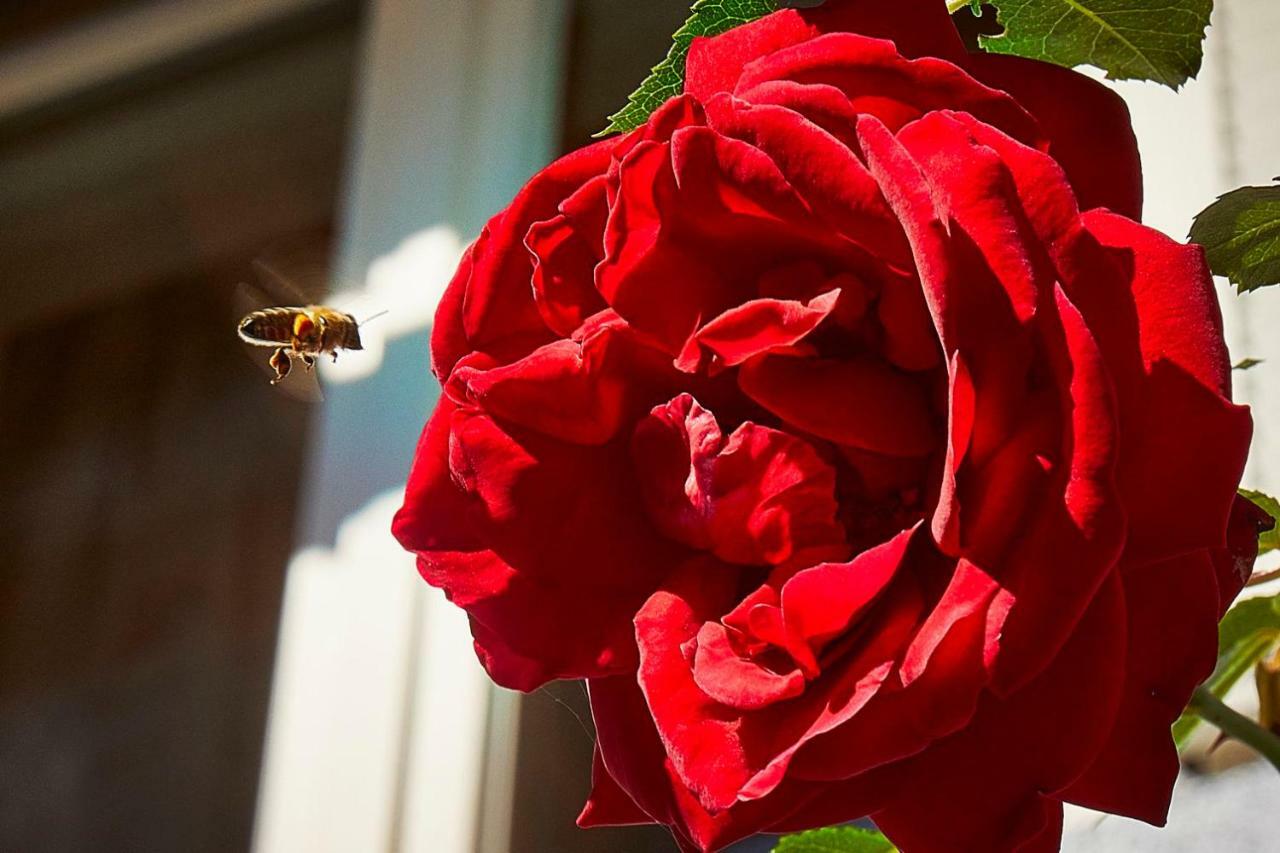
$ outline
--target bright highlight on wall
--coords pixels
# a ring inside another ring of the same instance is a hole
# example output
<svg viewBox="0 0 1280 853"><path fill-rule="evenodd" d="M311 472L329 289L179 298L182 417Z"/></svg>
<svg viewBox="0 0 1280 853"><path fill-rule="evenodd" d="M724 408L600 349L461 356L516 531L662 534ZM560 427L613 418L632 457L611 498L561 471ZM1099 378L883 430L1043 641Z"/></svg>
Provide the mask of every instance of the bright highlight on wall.
<svg viewBox="0 0 1280 853"><path fill-rule="evenodd" d="M381 366L387 342L430 326L437 304L458 264L463 248L461 238L451 227L439 225L418 232L405 239L396 250L375 260L370 266L363 286L340 291L327 300L331 305L352 314L362 324L360 330L364 352L342 356L336 363L321 359L320 368L325 381L342 384L359 381L373 375Z"/></svg>

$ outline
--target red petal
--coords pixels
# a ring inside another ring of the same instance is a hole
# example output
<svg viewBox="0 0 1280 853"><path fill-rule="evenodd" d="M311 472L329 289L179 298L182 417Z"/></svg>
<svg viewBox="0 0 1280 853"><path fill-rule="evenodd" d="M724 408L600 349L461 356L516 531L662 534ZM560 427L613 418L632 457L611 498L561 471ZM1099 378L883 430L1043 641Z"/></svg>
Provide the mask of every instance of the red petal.
<svg viewBox="0 0 1280 853"><path fill-rule="evenodd" d="M809 740L835 728L851 718L876 694L918 622L922 601L909 575L892 589L867 618L865 630L856 635L860 643L844 653L820 680L792 701L744 714L714 701L698 687L684 649L706 621L714 621L734 595L734 578L712 567L690 564L671 578L666 586L645 604L636 619L637 638L641 651L640 683L676 775L709 810L723 810L740 801L766 798L783 783L792 756Z"/></svg>
<svg viewBox="0 0 1280 853"><path fill-rule="evenodd" d="M615 446L592 448L568 445L526 433L507 433L485 415L455 411L442 431L438 413L428 431L430 452L420 453L405 505L394 530L405 546L419 553L419 566L425 578L470 612L481 657L499 683L528 690L553 677L584 677L613 673L634 665L635 651L630 621L637 609L678 557L671 547L648 529L632 488L623 487L631 470L625 449ZM449 466L444 465L441 435L448 444ZM575 624L572 638L565 637L564 624Z"/></svg>
<svg viewBox="0 0 1280 853"><path fill-rule="evenodd" d="M1138 221L1142 211L1142 168L1127 106L1121 97L1108 87L1077 72L1048 63L1009 56L980 52L969 55L966 68L982 82L1010 93L1034 117L1049 140L1049 155L1065 170L1082 208L1104 207Z"/></svg>
<svg viewBox="0 0 1280 853"><path fill-rule="evenodd" d="M739 374L739 384L749 397L798 429L841 444L894 456L918 456L930 452L940 441L925 391L915 379L870 356L846 360L797 358L765 355L744 363Z"/></svg>
<svg viewBox="0 0 1280 853"><path fill-rule="evenodd" d="M1230 404L1230 370L1216 295L1200 247L1182 245L1153 230L1108 213L1096 211L1083 215L1087 230L1113 255L1130 287L1098 274L1098 267L1080 269L1069 279L1081 295L1075 297L1096 331L1116 380L1121 406L1125 450L1119 474L1130 525L1129 553L1134 560L1148 560L1192 549L1224 547L1228 517L1245 462L1253 427L1248 408Z"/></svg>
<svg viewBox="0 0 1280 853"><path fill-rule="evenodd" d="M523 570L562 582L572 581L588 589L641 589L661 578L676 552L648 529L630 472L630 460L623 443L585 448L502 426L482 413L458 412L454 417L449 451L452 478L472 501L471 517L484 542Z"/></svg>
<svg viewBox="0 0 1280 853"><path fill-rule="evenodd" d="M1110 729L1120 697L1124 666L1124 602L1118 576L1111 576L1059 657L1028 686L1003 701L987 695L971 723L952 737L933 746L901 768L902 775L911 782L890 806L872 815L877 824L898 847L916 853L989 853L1018 850L1055 851L1061 828L1061 805L1049 796L1071 782L1093 761Z"/></svg>
<svg viewBox="0 0 1280 853"><path fill-rule="evenodd" d="M676 383L667 355L644 344L620 319L613 317L588 329L584 340L557 340L510 364L493 366L478 358L460 361L446 389L448 394L504 420L562 440L584 444L603 444L613 439L623 425L631 423Z"/></svg>
<svg viewBox="0 0 1280 853"><path fill-rule="evenodd" d="M1062 795L1071 802L1163 825L1180 765L1170 728L1186 706L1195 687L1212 673L1217 655L1217 589L1214 569L1205 551L1139 567L1127 567L1122 575L1128 614L1127 672L1122 703L1111 735L1093 766Z"/></svg>
<svg viewBox="0 0 1280 853"><path fill-rule="evenodd" d="M734 92L745 94L761 83L785 80L808 85L834 86L844 92L857 112L877 119L894 130L930 112L941 109L960 109L1029 143L1039 142L1042 137L1036 121L1006 93L981 84L956 64L936 58L905 59L890 42L848 33L830 33L791 47L781 49L746 66Z"/></svg>
<svg viewBox="0 0 1280 853"><path fill-rule="evenodd" d="M432 372L440 383L444 384L457 361L473 351L463 327L463 303L473 272L475 255L485 253L488 239L488 226L481 231L476 241L465 249L458 268L443 294L434 316L430 343Z"/></svg>
<svg viewBox="0 0 1280 853"><path fill-rule="evenodd" d="M1267 513L1244 497L1237 495L1233 504L1227 532L1227 546L1222 549L1214 549L1210 552L1217 578L1218 592L1218 618L1221 619L1244 587L1252 574L1259 544L1258 533L1271 528L1273 521Z"/></svg>
<svg viewBox="0 0 1280 853"><path fill-rule="evenodd" d="M799 779L840 780L912 755L936 741L961 729L973 717L979 698L989 680L1002 626L1010 609L1011 597L992 578L967 561L960 561L944 593L905 652L903 677L907 686L883 689L854 717L805 745L795 758L790 772Z"/></svg>
<svg viewBox="0 0 1280 853"><path fill-rule="evenodd" d="M1056 319L1050 311L1042 311L1043 333L1056 384L1061 393L1060 407L1068 421L1050 485L1029 515L1030 527L1011 551L999 578L1018 600L1005 631L996 690L1011 691L1041 669L1066 640L1098 590L1111 572L1125 544L1125 518L1115 480L1119 445L1115 407L1110 379L1098 347L1080 314L1058 288Z"/></svg>
<svg viewBox="0 0 1280 853"><path fill-rule="evenodd" d="M725 312L701 327L691 339L676 363L681 370L692 373L704 368L705 354L711 355L711 369L720 369L736 366L757 355L791 347L809 335L835 310L841 291L835 288L804 302L794 300L766 299L752 300Z"/></svg>
<svg viewBox="0 0 1280 853"><path fill-rule="evenodd" d="M873 179L851 148L800 113L783 106L747 103L725 94L707 103L709 125L719 133L748 143L768 156L817 216L851 240L873 253L880 262L904 268L910 263L910 254L899 227Z"/></svg>
<svg viewBox="0 0 1280 853"><path fill-rule="evenodd" d="M847 563L825 563L799 572L786 582L782 590L782 608L787 627L797 635L808 641L815 652L819 652L826 643L848 630L888 585L901 563L915 529L903 532L888 542L863 552Z"/></svg>
<svg viewBox="0 0 1280 853"><path fill-rule="evenodd" d="M442 398L428 420L419 439L407 483L404 503L394 516L392 533L404 548L411 551L438 550L478 550L483 546L470 530L468 503L452 479L448 464L448 452L451 427L456 406L449 398Z"/></svg>
<svg viewBox="0 0 1280 853"><path fill-rule="evenodd" d="M742 657L732 646L726 626L717 622L708 622L703 624L697 635L693 674L696 685L713 700L729 707L744 711L758 710L774 703L799 696L805 689L805 675L796 668L782 675Z"/></svg>
<svg viewBox="0 0 1280 853"><path fill-rule="evenodd" d="M707 811L679 781L657 735L642 694L632 677L621 676L588 681L600 757L610 775L648 815L669 827L682 851L717 851L740 839L761 831L812 827L864 815L887 795L887 785L878 777L840 785L791 784L777 796L738 805L713 814Z"/></svg>
<svg viewBox="0 0 1280 853"><path fill-rule="evenodd" d="M590 316L607 307L594 286L594 268L603 257L603 235L608 213L606 175L601 175L590 180L560 205L558 216L532 225L524 242L534 258L532 285L537 308L549 329L567 338Z"/></svg>
<svg viewBox="0 0 1280 853"><path fill-rule="evenodd" d="M452 403L444 398L428 422L416 454L403 506L396 516L392 531L406 548L417 553L419 568L425 579L471 615L477 653L495 681L512 689L531 690L553 678L608 674L634 666L635 656L631 617L647 593L642 578L638 591L620 583L614 588L583 583L568 576L516 568L480 543L470 500L455 482L448 463L451 429L457 417ZM576 626L573 642L566 642L562 630L568 619ZM588 609L580 606L584 597L592 603Z"/></svg>
<svg viewBox="0 0 1280 853"><path fill-rule="evenodd" d="M835 472L804 439L750 423L742 424L726 441L713 415L686 393L657 408L635 428L632 451L645 505L657 528L676 541L707 550L725 561L749 565L781 564L805 555L818 559L846 553L843 531L836 522Z"/></svg>
<svg viewBox="0 0 1280 853"><path fill-rule="evenodd" d="M593 177L603 174L607 170L616 140L603 140L560 158L533 177L505 211L490 221L483 251L473 254L473 270L462 301L462 325L472 349L498 354L512 351L521 341L546 342L550 335L534 304L530 286L533 274L533 261L523 242L533 223L555 216L560 203Z"/></svg>
<svg viewBox="0 0 1280 853"><path fill-rule="evenodd" d="M822 33L846 31L893 41L905 56L933 55L962 62L966 53L946 10L930 0L900 0L890 8L871 0L841 0L810 11L783 10L711 38L695 39L688 55L685 91L705 100L718 91L732 91L744 67L754 60L784 47L800 43Z"/></svg>
<svg viewBox="0 0 1280 853"><path fill-rule="evenodd" d="M652 823L655 819L640 808L627 792L613 779L604 763L599 747L594 750L592 770L592 788L589 798L577 820L577 825L584 828Z"/></svg>

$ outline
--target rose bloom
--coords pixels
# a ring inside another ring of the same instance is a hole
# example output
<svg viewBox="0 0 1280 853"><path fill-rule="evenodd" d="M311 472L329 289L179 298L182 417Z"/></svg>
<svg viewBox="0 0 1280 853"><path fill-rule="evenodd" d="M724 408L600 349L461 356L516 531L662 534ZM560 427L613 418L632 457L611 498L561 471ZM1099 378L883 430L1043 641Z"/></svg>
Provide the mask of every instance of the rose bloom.
<svg viewBox="0 0 1280 853"><path fill-rule="evenodd" d="M395 531L427 581L468 612L479 658L497 683L527 692L555 678L586 678L598 735L592 793L579 824L665 823L684 850L715 850L752 833L792 831L869 816L907 853L1058 850L1065 801L1162 824L1179 764L1169 728L1216 660L1216 623L1252 567L1259 515L1235 494L1252 432L1249 411L1233 404L1219 309L1201 251L1140 225L1140 161L1123 102L1103 86L1059 66L965 51L940 0L833 0L815 11L785 10L691 46L685 94L659 108L644 127L573 152L537 174L469 249L439 308L432 340L433 369L445 389L419 445Z"/></svg>

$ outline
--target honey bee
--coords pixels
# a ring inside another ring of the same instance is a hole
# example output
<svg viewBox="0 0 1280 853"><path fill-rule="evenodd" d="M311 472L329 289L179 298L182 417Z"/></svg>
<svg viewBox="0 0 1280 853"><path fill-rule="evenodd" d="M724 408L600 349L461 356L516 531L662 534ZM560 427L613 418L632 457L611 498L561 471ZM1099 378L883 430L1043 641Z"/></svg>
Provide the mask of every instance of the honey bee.
<svg viewBox="0 0 1280 853"><path fill-rule="evenodd" d="M273 307L254 311L246 315L239 323L238 332L240 338L251 345L276 348L268 362L276 374L270 383L276 385L290 374L294 359L299 360L309 373L314 367L318 357L328 354L336 363L340 350L363 350L359 332L359 322L351 315L333 308L317 305L309 305L301 307Z"/></svg>

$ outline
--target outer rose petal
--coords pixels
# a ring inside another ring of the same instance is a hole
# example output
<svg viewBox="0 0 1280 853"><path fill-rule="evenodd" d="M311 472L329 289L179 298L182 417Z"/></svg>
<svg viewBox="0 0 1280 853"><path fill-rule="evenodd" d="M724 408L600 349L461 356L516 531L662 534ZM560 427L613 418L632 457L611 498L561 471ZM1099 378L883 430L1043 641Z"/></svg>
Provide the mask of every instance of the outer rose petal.
<svg viewBox="0 0 1280 853"><path fill-rule="evenodd" d="M1131 559L1152 559L1199 547L1224 547L1228 516L1243 470L1252 433L1250 410L1230 403L1230 371L1216 295L1200 247L1182 245L1153 230L1103 211L1084 214L1085 227L1127 269L1133 303L1125 304L1113 290L1104 294L1105 279L1079 279L1080 303L1103 346L1128 409L1124 410L1120 480L1129 516Z"/></svg>
<svg viewBox="0 0 1280 853"><path fill-rule="evenodd" d="M478 656L496 682L514 689L531 690L553 678L610 673L633 665L635 655L629 620L638 603L633 598L604 591L593 591L594 606L581 614L575 601L581 590L517 570L483 545L475 533L469 501L453 480L448 464L450 433L455 411L453 403L443 398L423 432L407 488L405 504L397 514L392 528L396 538L408 549L417 553L419 569L426 581L444 590L452 602L470 612ZM575 643L563 642L563 624L571 618L577 627Z"/></svg>
<svg viewBox="0 0 1280 853"><path fill-rule="evenodd" d="M1074 71L1044 62L983 52L971 53L964 66L983 83L1008 92L1036 118L1050 142L1048 153L1065 170L1082 208L1104 207L1135 220L1141 219L1143 194L1141 164L1127 106L1121 97L1104 85Z"/></svg>
<svg viewBox="0 0 1280 853"><path fill-rule="evenodd" d="M569 445L525 432L507 432L486 415L442 409L448 419L446 431L434 417L415 477L395 530L404 545L418 552L424 578L442 588L488 630L476 633L477 642L488 651L482 656L497 681L521 689L531 689L550 677L597 677L634 666L635 648L629 623L642 601L680 557L678 549L649 531L632 488L621 487L630 472L625 447L616 445L593 448ZM504 664L505 651L527 660ZM567 623L576 626L570 642L563 632Z"/></svg>
<svg viewBox="0 0 1280 853"><path fill-rule="evenodd" d="M783 10L711 38L698 38L692 43L686 65L685 91L705 101L718 92L732 91L744 67L757 58L828 32L850 32L893 41L903 56L937 56L961 63L965 56L963 45L944 7L932 0L899 0L890 8L875 0L839 0L811 10Z"/></svg>
<svg viewBox="0 0 1280 853"><path fill-rule="evenodd" d="M1024 689L1004 700L987 695L972 722L960 732L930 748L900 769L911 784L890 806L872 815L877 824L897 846L912 853L990 853L994 851L1056 851L1061 829L1061 804L1048 796L1070 783L1091 763L1111 728L1123 685L1125 622L1124 597L1117 575L1106 583L1057 659Z"/></svg>
<svg viewBox="0 0 1280 853"><path fill-rule="evenodd" d="M1218 620L1223 617L1250 578L1257 555L1260 533L1272 529L1274 522L1268 514L1243 496L1236 495L1228 525L1226 548L1212 550L1210 554L1215 570L1218 589Z"/></svg>
<svg viewBox="0 0 1280 853"><path fill-rule="evenodd" d="M1170 728L1186 706L1193 689L1212 672L1216 658L1217 588L1212 564L1206 552L1197 552L1144 566L1127 568L1122 575L1128 606L1128 639L1127 672L1122 703L1113 730L1095 764L1062 795L1069 801L1163 826L1180 764Z"/></svg>
<svg viewBox="0 0 1280 853"><path fill-rule="evenodd" d="M525 238L533 223L553 217L562 201L592 178L606 172L616 140L603 140L564 156L535 175L517 195L510 206L490 222L486 252L474 257L474 267L463 305L463 325L473 349L484 350L530 335L546 340L549 334L534 305L529 284L533 274L533 261L524 245Z"/></svg>
<svg viewBox="0 0 1280 853"><path fill-rule="evenodd" d="M1231 517L1227 548L1212 552L1194 552L1164 561L1126 569L1123 575L1129 616L1128 672L1124 697L1114 729L1095 764L1063 794L1065 800L1163 825L1180 764L1169 728L1184 709L1194 688L1207 677L1215 664L1217 624L1247 580L1257 553L1259 523L1269 518L1248 500L1237 496Z"/></svg>
<svg viewBox="0 0 1280 853"><path fill-rule="evenodd" d="M669 356L648 345L616 316L605 319L588 330L582 340L558 340L538 348L518 361L496 366L486 357L468 357L457 364L445 392L463 403L474 405L494 416L552 437L580 444L604 444L615 437L624 423L631 423L655 400L677 387Z"/></svg>
<svg viewBox="0 0 1280 853"><path fill-rule="evenodd" d="M618 783L610 774L604 762L599 746L594 749L592 771L592 788L589 798L577 820L578 825L584 828L603 826L613 826L652 823L656 817L644 811Z"/></svg>
<svg viewBox="0 0 1280 853"><path fill-rule="evenodd" d="M1102 352L1116 390L1122 432L1119 480L1129 518L1128 557L1133 562L1145 562L1196 548L1222 546L1227 514L1242 469L1252 428L1247 408L1230 405L1230 371L1216 295L1199 247L1182 245L1155 231L1105 211L1089 211L1080 218L1060 168L1052 159L964 116L957 116L984 145L996 150L1009 169L1036 233L1050 252L1068 297L1081 311ZM1166 461L1173 458L1184 460L1175 474Z"/></svg>
<svg viewBox="0 0 1280 853"><path fill-rule="evenodd" d="M435 314L431 330L431 368L434 375L442 385L446 382L456 362L472 351L463 326L463 302L473 273L475 255L486 251L488 239L488 226L484 227L476 240L465 250L458 268L442 296Z"/></svg>
<svg viewBox="0 0 1280 853"><path fill-rule="evenodd" d="M828 789L801 785L788 791L788 796L747 804L714 814L707 811L675 777L635 679L625 675L611 678L589 680L588 687L598 738L597 744L601 761L611 778L636 801L637 806L659 823L668 825L682 851L715 851L737 840L769 828L804 807L806 803ZM881 791L864 791L855 796L851 790L845 803L854 810L849 816L864 815L871 805L883 801ZM604 797L614 797L613 792L601 791ZM590 800L584 818L592 811Z"/></svg>

